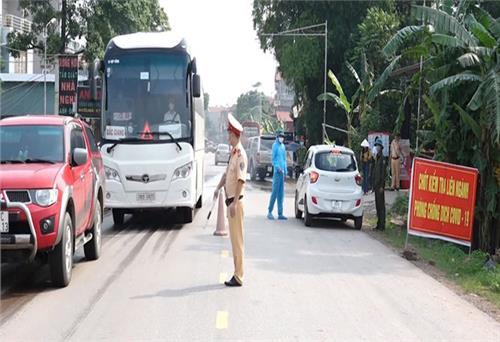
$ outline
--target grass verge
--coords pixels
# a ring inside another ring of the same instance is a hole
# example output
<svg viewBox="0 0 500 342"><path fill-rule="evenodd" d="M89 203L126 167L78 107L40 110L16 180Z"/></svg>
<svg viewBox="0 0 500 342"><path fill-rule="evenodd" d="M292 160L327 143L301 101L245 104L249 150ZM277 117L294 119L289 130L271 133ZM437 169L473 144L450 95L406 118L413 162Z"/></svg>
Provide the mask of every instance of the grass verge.
<svg viewBox="0 0 500 342"><path fill-rule="evenodd" d="M468 249L443 241L411 236L409 239L408 248L416 253L417 258L418 258L442 271L446 277L457 284L466 291L483 297L487 299L500 309L500 266L498 265L488 270L484 266L485 262L488 258L488 254L480 251L475 251L469 255ZM401 195L390 210L385 231L378 233L382 238L396 248L403 250L404 248L406 236L406 225L403 221L406 219L407 207L407 198Z"/></svg>

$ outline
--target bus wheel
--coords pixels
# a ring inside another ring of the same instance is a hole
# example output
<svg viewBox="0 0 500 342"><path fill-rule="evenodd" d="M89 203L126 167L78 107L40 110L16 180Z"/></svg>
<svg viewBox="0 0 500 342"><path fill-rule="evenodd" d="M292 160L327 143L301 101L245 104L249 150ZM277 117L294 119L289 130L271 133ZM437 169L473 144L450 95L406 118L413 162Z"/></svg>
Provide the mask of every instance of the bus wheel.
<svg viewBox="0 0 500 342"><path fill-rule="evenodd" d="M179 223L191 223L193 220L194 212L193 208L187 207L178 207L177 210L177 216L179 220Z"/></svg>

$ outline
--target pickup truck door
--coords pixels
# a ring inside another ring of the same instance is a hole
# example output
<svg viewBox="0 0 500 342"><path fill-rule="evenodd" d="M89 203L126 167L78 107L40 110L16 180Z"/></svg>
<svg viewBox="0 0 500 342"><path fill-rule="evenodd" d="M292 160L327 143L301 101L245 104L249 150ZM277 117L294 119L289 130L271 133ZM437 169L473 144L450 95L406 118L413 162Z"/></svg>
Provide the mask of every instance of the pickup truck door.
<svg viewBox="0 0 500 342"><path fill-rule="evenodd" d="M77 236L84 232L87 222L91 204L88 201L88 190L89 192L88 183L88 175L90 168L90 156L87 157L87 162L82 165L75 165L73 158L73 152L75 148L80 148L87 149L87 148L82 127L80 125L74 124L71 131L70 139L71 139L70 143L71 149L70 162L72 166L72 172L73 200L75 208L75 235Z"/></svg>

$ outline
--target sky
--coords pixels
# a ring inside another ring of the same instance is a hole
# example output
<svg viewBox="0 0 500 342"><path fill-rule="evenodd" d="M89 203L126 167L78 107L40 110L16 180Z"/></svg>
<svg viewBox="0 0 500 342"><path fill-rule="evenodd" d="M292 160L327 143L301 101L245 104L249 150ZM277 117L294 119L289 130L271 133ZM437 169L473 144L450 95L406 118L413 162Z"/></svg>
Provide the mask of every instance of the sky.
<svg viewBox="0 0 500 342"><path fill-rule="evenodd" d="M260 90L271 97L274 93L274 74L277 64L273 56L269 53L265 54L261 48L253 27L252 12L253 0L158 0L166 12L172 29L185 37L190 48L197 61L198 72L201 76L204 89L210 95L209 106L235 104L239 95L253 89L252 85L261 82Z"/></svg>

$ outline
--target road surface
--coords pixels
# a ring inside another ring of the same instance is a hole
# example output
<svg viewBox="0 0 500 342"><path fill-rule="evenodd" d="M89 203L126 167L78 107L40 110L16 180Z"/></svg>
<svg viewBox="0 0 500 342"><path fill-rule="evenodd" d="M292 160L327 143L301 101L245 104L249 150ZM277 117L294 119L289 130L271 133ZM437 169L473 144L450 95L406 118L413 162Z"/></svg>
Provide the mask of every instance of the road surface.
<svg viewBox="0 0 500 342"><path fill-rule="evenodd" d="M101 259L94 262L86 262L80 250L76 256L71 284L65 289L53 289L48 280L48 268L42 265L20 266L2 265L2 290L0 324L0 341L97 341L177 340L181 341L240 340L324 341L355 340L375 341L500 340L500 324L363 232L354 230L351 223L329 222L315 222L313 228L306 228L302 222L293 218L293 191L287 191L285 206L289 222L269 221L265 218L268 195L266 183L249 183L246 195L246 278L243 288L226 288L220 283L232 275L232 260L229 240L211 235L215 228L216 216L204 230L209 203L197 212L193 223L182 227L173 224L174 214L146 214L127 219L124 229L115 229L109 214L104 221L104 242ZM213 160L209 156L205 199L210 198L223 166L212 166Z"/></svg>

